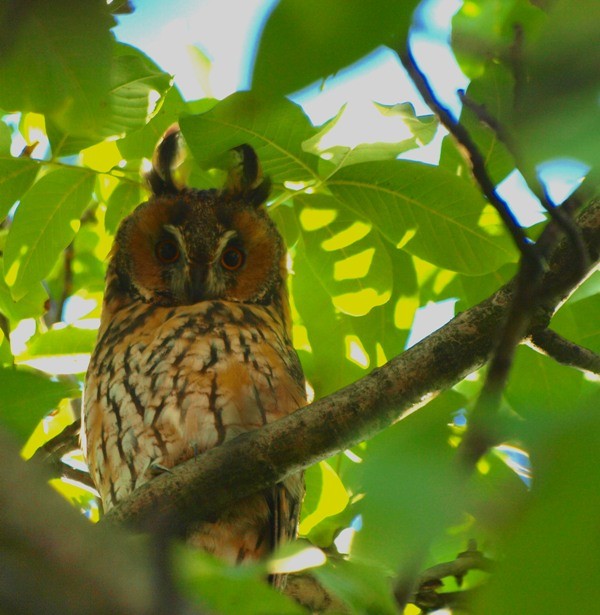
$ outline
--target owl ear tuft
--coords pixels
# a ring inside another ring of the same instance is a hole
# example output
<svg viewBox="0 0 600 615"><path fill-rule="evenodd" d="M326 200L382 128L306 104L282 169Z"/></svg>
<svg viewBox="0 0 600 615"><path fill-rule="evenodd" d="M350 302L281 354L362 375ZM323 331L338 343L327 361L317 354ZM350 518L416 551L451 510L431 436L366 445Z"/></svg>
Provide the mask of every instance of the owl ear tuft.
<svg viewBox="0 0 600 615"><path fill-rule="evenodd" d="M164 134L154 153L152 165L152 170L147 174L146 179L150 187L153 194L157 196L178 194L181 191L174 182L172 173L178 155L180 151L180 141L181 135L178 124L173 124Z"/></svg>
<svg viewBox="0 0 600 615"><path fill-rule="evenodd" d="M261 165L257 155L253 148L247 144L243 144L230 150L230 162L228 176L223 190L223 194L234 200L242 200L247 203L258 206L264 203L269 196L271 185L270 179L263 176Z"/></svg>

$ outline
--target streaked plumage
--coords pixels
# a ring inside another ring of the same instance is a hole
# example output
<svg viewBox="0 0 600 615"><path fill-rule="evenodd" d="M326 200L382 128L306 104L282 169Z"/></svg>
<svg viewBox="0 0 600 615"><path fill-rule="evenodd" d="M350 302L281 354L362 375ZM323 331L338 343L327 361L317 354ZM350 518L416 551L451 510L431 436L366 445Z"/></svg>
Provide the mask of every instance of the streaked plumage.
<svg viewBox="0 0 600 615"><path fill-rule="evenodd" d="M286 251L281 238L262 205L268 193L268 183L262 179L256 155L247 145L235 149L239 164L232 170L226 187L220 191L179 190L172 181L170 170L179 133L171 132L160 146L149 182L155 194L123 221L117 234L107 274L105 299L98 338L86 378L84 409L84 447L90 471L107 511L154 475L157 467L169 468L249 430L256 429L290 413L305 403L304 378L291 341L285 265ZM234 563L260 558L282 541L294 536L304 485L300 474L266 492L235 503L216 523L206 523L190 536L190 542Z"/></svg>

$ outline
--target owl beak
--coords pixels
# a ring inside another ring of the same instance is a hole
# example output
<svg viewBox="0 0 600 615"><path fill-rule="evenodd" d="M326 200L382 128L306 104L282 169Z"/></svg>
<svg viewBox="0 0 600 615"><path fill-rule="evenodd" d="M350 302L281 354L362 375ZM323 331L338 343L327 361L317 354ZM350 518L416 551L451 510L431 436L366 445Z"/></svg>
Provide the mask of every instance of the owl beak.
<svg viewBox="0 0 600 615"><path fill-rule="evenodd" d="M208 299L206 273L204 268L197 267L190 273L188 292L189 299L191 304L194 304L204 300Z"/></svg>

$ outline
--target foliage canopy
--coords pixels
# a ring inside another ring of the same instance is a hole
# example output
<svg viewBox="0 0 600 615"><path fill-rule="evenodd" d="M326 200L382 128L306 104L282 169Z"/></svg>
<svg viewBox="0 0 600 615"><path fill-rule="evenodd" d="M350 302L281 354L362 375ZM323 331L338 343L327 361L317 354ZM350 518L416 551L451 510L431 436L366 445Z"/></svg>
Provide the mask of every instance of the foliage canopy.
<svg viewBox="0 0 600 615"><path fill-rule="evenodd" d="M347 146L331 140L344 111L321 126L314 126L301 107L284 96L347 67L382 44L403 53L418 0L379 2L377 10L357 0L340 4L331 0L282 0L273 11L260 38L252 91L235 93L223 100L184 100L168 75L140 50L116 41L111 6L102 1L40 0L24 3L2 0L0 7L0 240L3 274L0 278L0 426L21 443L26 458L74 420L101 305L105 263L118 222L148 195L140 175L163 131L178 120L191 155L178 171L198 188L221 186L225 151L244 142L253 145L274 185L269 208L290 249L295 343L317 399L342 388L404 351L420 307L453 299L461 312L482 300L516 274L519 253L451 136L444 136L438 165L411 161L410 154L431 142L441 129L436 114L418 116L409 103L377 107L382 116L403 126L396 140ZM598 389L592 378L529 347L521 345L501 401L502 445L490 449L466 484L452 471L457 448L465 430L465 420L480 392L485 372L476 372L376 438L308 469L300 534L328 555L326 563L312 570L321 583L360 613L397 613L389 579L455 559L471 539L498 564L492 576L469 572L463 590L485 583L472 606L480 614L595 612L600 599L597 581L600 495ZM516 169L535 184L536 166L553 159L574 158L591 168L598 167L598 25L596 1L467 0L453 19L451 46L470 82L460 120L484 157L487 173L497 185ZM203 554L183 552L177 556L177 578L189 597L217 612L298 614L305 610L262 584L263 568L230 571ZM598 273L589 277L552 318L551 329L579 345L600 353ZM93 494L69 481L55 481L56 489L95 520L99 514ZM354 536L349 557L341 554L341 538ZM531 239L538 238L542 225L525 230ZM503 129L482 121L481 109ZM28 333L21 348L13 341Z"/></svg>

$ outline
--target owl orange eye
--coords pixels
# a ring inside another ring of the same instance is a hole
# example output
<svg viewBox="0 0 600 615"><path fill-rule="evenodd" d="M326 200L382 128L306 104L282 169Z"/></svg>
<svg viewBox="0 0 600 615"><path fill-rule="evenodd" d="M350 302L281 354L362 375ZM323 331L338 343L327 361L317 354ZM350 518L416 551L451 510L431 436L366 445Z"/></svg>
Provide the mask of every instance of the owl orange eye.
<svg viewBox="0 0 600 615"><path fill-rule="evenodd" d="M221 256L221 265L226 269L232 271L239 269L243 265L245 260L245 256L243 252L238 248L234 246L228 246L223 252Z"/></svg>
<svg viewBox="0 0 600 615"><path fill-rule="evenodd" d="M156 244L155 251L157 257L160 262L167 264L171 264L177 261L180 256L180 251L176 242L172 240L162 240Z"/></svg>

